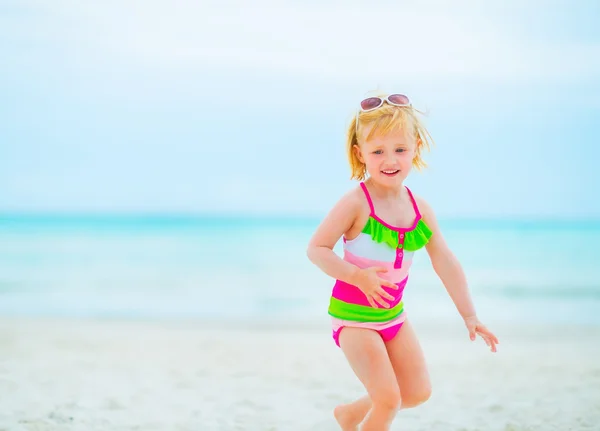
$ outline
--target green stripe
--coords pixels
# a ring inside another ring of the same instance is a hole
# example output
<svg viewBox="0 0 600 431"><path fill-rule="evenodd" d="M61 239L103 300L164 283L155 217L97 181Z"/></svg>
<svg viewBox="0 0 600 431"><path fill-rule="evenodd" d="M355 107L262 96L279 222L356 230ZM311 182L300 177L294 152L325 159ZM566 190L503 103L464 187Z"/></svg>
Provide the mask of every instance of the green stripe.
<svg viewBox="0 0 600 431"><path fill-rule="evenodd" d="M400 315L403 311L403 302L401 301L395 306L389 309L381 308L372 308L374 307L347 303L338 299L331 297L328 313L332 316L344 320L348 320L360 322L383 322L388 321Z"/></svg>

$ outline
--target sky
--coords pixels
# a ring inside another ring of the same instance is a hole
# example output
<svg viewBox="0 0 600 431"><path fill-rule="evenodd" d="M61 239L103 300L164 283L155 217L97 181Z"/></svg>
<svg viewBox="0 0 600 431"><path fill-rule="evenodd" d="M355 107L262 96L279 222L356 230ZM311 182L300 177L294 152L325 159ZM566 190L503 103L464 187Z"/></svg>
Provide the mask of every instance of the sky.
<svg viewBox="0 0 600 431"><path fill-rule="evenodd" d="M411 173L406 185L430 202L440 217L493 217L600 218L598 159L600 155L600 30L596 24L600 9L598 1L428 1L218 1L68 1L0 0L0 191L0 212L131 212L323 215L352 186L344 148L346 127L363 96L373 90L406 93L422 111L436 144L427 156L428 170Z"/></svg>

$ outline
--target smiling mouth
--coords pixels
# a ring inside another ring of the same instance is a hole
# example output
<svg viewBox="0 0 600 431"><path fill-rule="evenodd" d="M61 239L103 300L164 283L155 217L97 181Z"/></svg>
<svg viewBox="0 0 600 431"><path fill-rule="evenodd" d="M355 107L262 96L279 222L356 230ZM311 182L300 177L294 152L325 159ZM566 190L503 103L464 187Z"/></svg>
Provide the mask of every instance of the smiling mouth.
<svg viewBox="0 0 600 431"><path fill-rule="evenodd" d="M381 172L385 175L390 177L395 175L399 173L399 170L382 170Z"/></svg>

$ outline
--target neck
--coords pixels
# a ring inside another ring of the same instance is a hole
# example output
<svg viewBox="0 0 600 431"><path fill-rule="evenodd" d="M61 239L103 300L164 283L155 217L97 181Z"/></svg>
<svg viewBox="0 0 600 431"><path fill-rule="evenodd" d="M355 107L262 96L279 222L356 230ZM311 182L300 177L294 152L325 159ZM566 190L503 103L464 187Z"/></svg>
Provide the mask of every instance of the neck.
<svg viewBox="0 0 600 431"><path fill-rule="evenodd" d="M404 195L405 188L402 183L398 185L390 186L383 185L374 181L370 178L365 181L365 183L371 191L371 194L382 199L401 199Z"/></svg>

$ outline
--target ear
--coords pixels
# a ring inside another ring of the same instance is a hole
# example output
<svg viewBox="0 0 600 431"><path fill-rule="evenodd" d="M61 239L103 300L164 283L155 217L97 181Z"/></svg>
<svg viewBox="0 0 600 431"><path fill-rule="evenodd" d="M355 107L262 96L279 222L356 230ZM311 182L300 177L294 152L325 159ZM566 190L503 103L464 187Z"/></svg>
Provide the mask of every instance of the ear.
<svg viewBox="0 0 600 431"><path fill-rule="evenodd" d="M360 146L355 144L353 147L353 149L356 155L360 162L364 164L365 163L364 158L361 151Z"/></svg>

